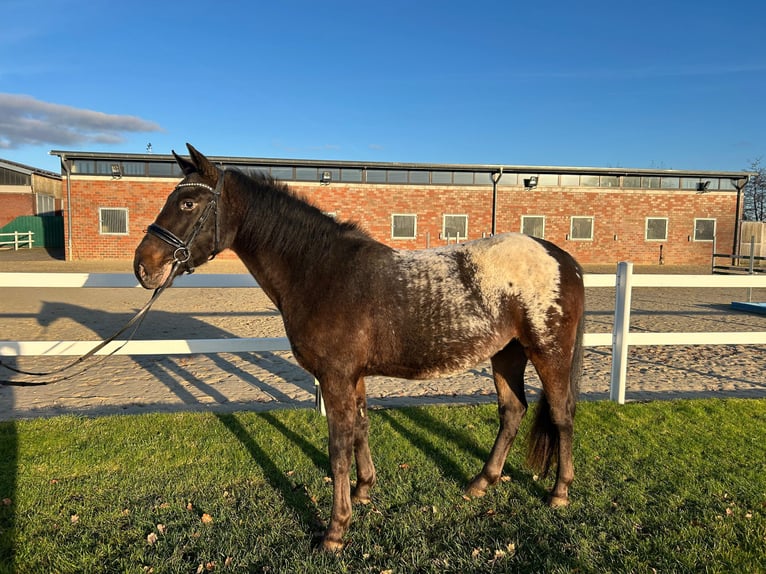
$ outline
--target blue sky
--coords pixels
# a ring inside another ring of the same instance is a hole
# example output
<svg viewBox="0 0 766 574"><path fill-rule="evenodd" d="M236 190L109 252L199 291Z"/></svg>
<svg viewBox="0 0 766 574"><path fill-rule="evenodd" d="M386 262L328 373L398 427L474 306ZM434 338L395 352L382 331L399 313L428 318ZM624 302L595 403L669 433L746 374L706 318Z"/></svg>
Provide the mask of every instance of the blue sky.
<svg viewBox="0 0 766 574"><path fill-rule="evenodd" d="M522 2L498 1L276 2L168 2L93 0L1 0L3 30L0 34L0 157L59 172L58 160L47 155L51 149L127 152L144 152L149 141L155 154L184 149L187 140L208 155L383 161L738 170L766 153L766 3L760 0Z"/></svg>

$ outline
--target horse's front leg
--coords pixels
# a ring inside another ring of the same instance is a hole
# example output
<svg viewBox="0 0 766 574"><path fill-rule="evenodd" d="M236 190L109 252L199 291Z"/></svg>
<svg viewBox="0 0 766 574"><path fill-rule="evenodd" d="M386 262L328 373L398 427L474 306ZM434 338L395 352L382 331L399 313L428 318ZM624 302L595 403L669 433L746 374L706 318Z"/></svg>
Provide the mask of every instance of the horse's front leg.
<svg viewBox="0 0 766 574"><path fill-rule="evenodd" d="M322 541L323 550L338 551L343 547L342 538L349 526L352 514L349 472L353 453L356 418L355 399L351 383L347 384L337 379L320 379L320 384L327 414L329 433L329 456L333 479L333 499L331 517Z"/></svg>

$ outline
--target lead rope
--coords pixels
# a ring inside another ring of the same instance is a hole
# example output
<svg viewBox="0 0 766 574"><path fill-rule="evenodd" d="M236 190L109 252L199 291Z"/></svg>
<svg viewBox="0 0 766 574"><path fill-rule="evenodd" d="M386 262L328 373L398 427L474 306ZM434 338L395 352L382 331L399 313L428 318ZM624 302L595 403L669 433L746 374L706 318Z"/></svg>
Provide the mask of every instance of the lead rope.
<svg viewBox="0 0 766 574"><path fill-rule="evenodd" d="M18 368L0 360L0 366L19 374L37 377L43 377L62 373L79 365L105 347L115 339L135 325L129 337L120 345L110 352L104 355L97 361L73 373L45 381L12 380L0 379L0 385L21 387L36 386L44 386L70 379L85 372L116 353L132 340L150 308L172 281L179 267L183 262L176 259L170 273L164 283L156 289L147 303L138 311L134 317L110 337L99 343L85 354L61 367L47 371L30 371Z"/></svg>

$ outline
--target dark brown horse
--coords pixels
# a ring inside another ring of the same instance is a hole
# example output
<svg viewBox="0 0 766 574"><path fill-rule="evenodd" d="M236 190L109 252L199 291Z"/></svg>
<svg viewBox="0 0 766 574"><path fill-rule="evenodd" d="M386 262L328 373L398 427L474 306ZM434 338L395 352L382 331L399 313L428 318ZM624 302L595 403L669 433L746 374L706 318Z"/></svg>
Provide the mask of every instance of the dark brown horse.
<svg viewBox="0 0 766 574"><path fill-rule="evenodd" d="M568 504L568 488L574 477L572 457L573 425L581 364L584 303L583 273L573 257L549 242L519 234L503 234L458 245L420 251L398 251L376 241L354 224L338 222L268 177L249 177L235 170L222 171L190 145L190 161L174 154L185 175L136 249L134 271L144 288L157 288L176 275L203 264L223 248L230 248L238 255L279 310L297 362L319 380L326 406L329 429L329 454L334 483L332 514L322 542L325 549L338 550L350 522L352 502L368 503L376 476L368 444L368 421L364 377L377 374L419 380L461 371L490 358L499 403L500 429L486 464L466 488L469 495L481 496L499 480L508 453L527 408L524 387L525 365L531 360L542 382L543 391L530 437L528 462L545 473L557 458L557 475L549 501L553 507ZM357 463L357 481L352 490L349 475L353 455Z"/></svg>

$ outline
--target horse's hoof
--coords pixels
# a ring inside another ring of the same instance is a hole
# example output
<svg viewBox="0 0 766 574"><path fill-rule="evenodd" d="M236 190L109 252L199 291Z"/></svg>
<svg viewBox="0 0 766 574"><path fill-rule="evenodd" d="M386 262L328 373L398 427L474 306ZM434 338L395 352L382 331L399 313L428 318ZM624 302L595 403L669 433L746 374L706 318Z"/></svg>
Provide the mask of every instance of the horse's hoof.
<svg viewBox="0 0 766 574"><path fill-rule="evenodd" d="M344 543L341 541L330 540L325 538L323 539L321 547L323 551L333 553L340 553L343 549Z"/></svg>
<svg viewBox="0 0 766 574"><path fill-rule="evenodd" d="M486 489L483 489L470 485L465 489L465 495L471 498L483 498L486 494Z"/></svg>
<svg viewBox="0 0 766 574"><path fill-rule="evenodd" d="M560 508L565 507L569 505L569 501L568 497L551 496L548 503L551 508Z"/></svg>
<svg viewBox="0 0 766 574"><path fill-rule="evenodd" d="M372 500L370 496L369 496L352 495L351 500L353 504L358 504L367 505L371 504Z"/></svg>

